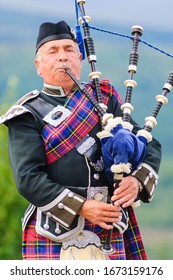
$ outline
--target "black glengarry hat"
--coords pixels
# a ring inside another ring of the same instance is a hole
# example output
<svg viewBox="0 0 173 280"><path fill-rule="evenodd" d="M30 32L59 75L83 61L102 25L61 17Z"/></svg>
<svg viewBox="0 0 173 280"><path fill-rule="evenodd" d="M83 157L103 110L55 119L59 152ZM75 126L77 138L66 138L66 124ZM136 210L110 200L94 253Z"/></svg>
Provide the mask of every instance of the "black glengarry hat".
<svg viewBox="0 0 173 280"><path fill-rule="evenodd" d="M40 47L45 43L49 41L55 40L66 39L70 39L76 42L76 38L74 30L64 21L61 21L57 23L46 22L40 25L39 32L37 39L36 46L36 53Z"/></svg>

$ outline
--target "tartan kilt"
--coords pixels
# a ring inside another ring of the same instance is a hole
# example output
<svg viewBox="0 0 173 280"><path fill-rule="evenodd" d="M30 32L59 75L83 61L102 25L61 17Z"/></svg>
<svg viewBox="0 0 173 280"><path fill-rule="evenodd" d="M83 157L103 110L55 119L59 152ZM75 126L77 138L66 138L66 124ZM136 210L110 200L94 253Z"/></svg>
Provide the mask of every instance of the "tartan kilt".
<svg viewBox="0 0 173 280"><path fill-rule="evenodd" d="M111 260L146 260L147 258L143 244L142 239L137 222L133 209L130 207L128 207L129 217L129 226L127 230L121 235L118 230L114 229L112 236L111 245L115 248L115 252L112 255L108 256ZM30 219L26 228L23 233L22 238L22 251L23 259L28 260L59 260L60 258L61 243L58 243L51 240L36 233L35 229L36 219L36 213L34 213ZM107 234L107 230L103 229L96 225L94 225L90 222L86 221L84 230L89 230L93 232L98 235L103 244Z"/></svg>

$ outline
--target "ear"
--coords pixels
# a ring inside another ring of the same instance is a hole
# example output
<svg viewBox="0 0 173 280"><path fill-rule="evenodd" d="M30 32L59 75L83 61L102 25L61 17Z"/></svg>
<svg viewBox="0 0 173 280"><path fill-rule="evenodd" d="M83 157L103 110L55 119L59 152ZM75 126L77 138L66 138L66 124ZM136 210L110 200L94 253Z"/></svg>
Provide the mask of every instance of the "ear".
<svg viewBox="0 0 173 280"><path fill-rule="evenodd" d="M37 59L35 59L34 61L37 71L37 73L40 77L41 75L40 70L39 67L40 69L39 64L40 66L40 61Z"/></svg>
<svg viewBox="0 0 173 280"><path fill-rule="evenodd" d="M82 71L82 54L80 52L80 58L79 56L80 60L80 71Z"/></svg>
<svg viewBox="0 0 173 280"><path fill-rule="evenodd" d="M82 63L82 53L80 53L80 60Z"/></svg>

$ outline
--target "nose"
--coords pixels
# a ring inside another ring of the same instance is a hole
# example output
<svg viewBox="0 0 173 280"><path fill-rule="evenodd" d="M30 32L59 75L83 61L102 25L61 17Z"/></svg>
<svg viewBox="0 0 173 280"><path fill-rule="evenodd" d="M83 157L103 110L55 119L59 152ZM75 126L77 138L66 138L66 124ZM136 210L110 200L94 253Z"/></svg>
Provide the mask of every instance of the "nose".
<svg viewBox="0 0 173 280"><path fill-rule="evenodd" d="M58 55L58 59L60 62L67 61L67 55L65 51L66 50L60 50Z"/></svg>

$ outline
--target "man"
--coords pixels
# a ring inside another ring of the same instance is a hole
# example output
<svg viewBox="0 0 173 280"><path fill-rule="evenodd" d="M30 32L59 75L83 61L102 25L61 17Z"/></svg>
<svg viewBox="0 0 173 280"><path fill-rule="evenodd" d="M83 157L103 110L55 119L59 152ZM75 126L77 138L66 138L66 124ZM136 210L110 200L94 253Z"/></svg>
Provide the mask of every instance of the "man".
<svg viewBox="0 0 173 280"><path fill-rule="evenodd" d="M23 217L23 259L58 259L62 258L79 259L89 258L94 259L104 259L104 254L99 252L99 246L105 242L108 230L112 229L112 245L116 252L108 256L111 259L147 259L133 210L131 206L137 198L147 203L152 199L155 187L157 183L161 152L160 144L154 139L148 144L145 159L129 176L124 177L118 188L114 191L104 169L99 138L95 135L100 131L98 114L89 100L79 91L71 78L67 75L66 70L70 71L75 78L79 80L82 67L81 62L82 58L78 48L74 33L64 21L56 23L43 23L40 27L36 45L36 56L35 63L38 74L43 78L44 84L42 92L33 91L21 98L1 119L1 123L5 123L9 130L9 156L14 177L19 193L31 203ZM100 81L103 100L108 107L107 111L115 116L121 116L120 97L108 80ZM122 214L122 207L127 208L129 217L128 227L124 232L117 229L117 225L121 224ZM95 90L92 82L84 85L88 91L95 97ZM132 120L134 134L141 128ZM107 201L112 196L112 204Z"/></svg>

